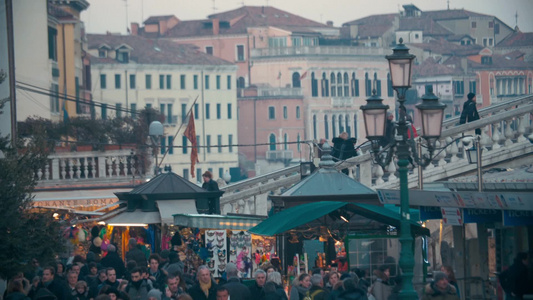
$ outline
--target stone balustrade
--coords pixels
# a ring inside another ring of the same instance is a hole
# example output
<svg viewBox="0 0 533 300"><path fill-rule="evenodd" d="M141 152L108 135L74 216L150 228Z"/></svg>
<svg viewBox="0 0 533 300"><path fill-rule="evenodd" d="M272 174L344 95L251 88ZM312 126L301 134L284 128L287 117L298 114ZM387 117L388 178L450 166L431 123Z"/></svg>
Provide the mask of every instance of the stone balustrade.
<svg viewBox="0 0 533 300"><path fill-rule="evenodd" d="M477 128L482 129L481 142L483 149L482 166L488 167L512 160L517 164L530 161L533 153L533 144L525 137L533 131L533 95L516 98L510 101L485 108L479 110L480 120L459 126L459 116L444 121L442 134L440 139L437 143L437 147L444 147L444 149L435 151L432 163L423 170L423 180L427 183L475 172L478 167L474 164L469 164L466 158L464 144L456 140L466 133L472 132ZM280 194L283 188L288 188L301 179L299 166L293 166L281 170L233 184L223 188L226 192L221 199L221 205L224 213L248 212L261 215L266 214L268 194ZM373 163L369 146L363 146L361 155L336 164L338 170L348 168L350 177L374 189L393 189L399 187L399 180L396 173L397 165L395 159L384 169ZM410 187L418 187L418 174L415 169L408 177Z"/></svg>
<svg viewBox="0 0 533 300"><path fill-rule="evenodd" d="M132 154L130 149L121 149L123 150L98 151L62 152L52 153L48 158L48 162L43 169L39 169L35 174L39 186L46 186L52 184L58 185L65 184L70 184L74 181L89 181L93 182L99 179L107 181L111 180L116 181L130 181L134 178L138 178L145 175L145 171L139 164Z"/></svg>

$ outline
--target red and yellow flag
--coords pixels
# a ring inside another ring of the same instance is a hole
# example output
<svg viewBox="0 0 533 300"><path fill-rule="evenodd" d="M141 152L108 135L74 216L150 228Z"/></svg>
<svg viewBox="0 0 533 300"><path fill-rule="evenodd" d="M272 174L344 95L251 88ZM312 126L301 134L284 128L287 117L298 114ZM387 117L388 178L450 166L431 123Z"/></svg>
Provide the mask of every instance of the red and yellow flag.
<svg viewBox="0 0 533 300"><path fill-rule="evenodd" d="M192 146L191 151L191 170L190 170L192 178L196 177L195 176L195 163L199 163L198 156L197 142L196 135L194 120L194 115L193 111L191 111L188 124L184 132L184 136L190 141Z"/></svg>

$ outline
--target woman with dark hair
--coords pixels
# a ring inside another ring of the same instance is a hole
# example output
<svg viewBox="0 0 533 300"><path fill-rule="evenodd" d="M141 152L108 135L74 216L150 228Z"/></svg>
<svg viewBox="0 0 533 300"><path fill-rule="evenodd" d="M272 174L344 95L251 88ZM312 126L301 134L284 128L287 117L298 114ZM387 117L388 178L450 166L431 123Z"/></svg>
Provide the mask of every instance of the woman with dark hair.
<svg viewBox="0 0 533 300"><path fill-rule="evenodd" d="M378 270L374 270L374 274L377 278L373 284L370 289L371 289L370 293L378 300L387 300L391 294L394 286L390 282L390 267L387 265L382 265Z"/></svg>
<svg viewBox="0 0 533 300"><path fill-rule="evenodd" d="M18 278L16 279L12 279L9 283L7 289L7 296L4 298L7 300L28 300L31 298L27 297L27 294L24 288L22 279Z"/></svg>
<svg viewBox="0 0 533 300"><path fill-rule="evenodd" d="M311 282L310 280L311 278L309 274L303 273L298 278L293 281L293 285L291 289L290 295L290 299L293 300L303 300L307 292L311 287Z"/></svg>
<svg viewBox="0 0 533 300"><path fill-rule="evenodd" d="M460 295L456 277L452 267L447 265L443 265L441 268L441 271L445 273L447 275L449 284L455 287L457 295L460 299Z"/></svg>

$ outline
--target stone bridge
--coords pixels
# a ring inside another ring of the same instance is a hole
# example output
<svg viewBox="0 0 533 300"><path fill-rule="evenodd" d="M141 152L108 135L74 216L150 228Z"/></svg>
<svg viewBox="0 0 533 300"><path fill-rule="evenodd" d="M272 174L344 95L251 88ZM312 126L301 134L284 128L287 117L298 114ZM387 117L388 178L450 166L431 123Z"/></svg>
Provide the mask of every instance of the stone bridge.
<svg viewBox="0 0 533 300"><path fill-rule="evenodd" d="M482 161L483 169L498 167L515 167L533 163L533 143L526 138L533 132L533 95L527 95L479 110L480 120L459 126L459 116L444 121L441 137L437 144L442 150L435 151L434 157L430 165L422 171L422 177L424 184L476 173L477 165L467 163L464 144L456 141L465 133L478 128L482 130L480 143L483 148ZM269 206L267 198L269 194L278 194L300 180L303 168L299 165L295 165L220 188L226 192L221 199L221 206L224 213L240 213L266 215ZM362 147L362 155L350 159L336 165L337 169L349 168L350 176L373 189L394 189L399 187L399 180L396 175L397 167L395 160L383 170L379 165L373 163L368 147ZM408 176L410 188L416 188L419 184L419 173L415 170Z"/></svg>

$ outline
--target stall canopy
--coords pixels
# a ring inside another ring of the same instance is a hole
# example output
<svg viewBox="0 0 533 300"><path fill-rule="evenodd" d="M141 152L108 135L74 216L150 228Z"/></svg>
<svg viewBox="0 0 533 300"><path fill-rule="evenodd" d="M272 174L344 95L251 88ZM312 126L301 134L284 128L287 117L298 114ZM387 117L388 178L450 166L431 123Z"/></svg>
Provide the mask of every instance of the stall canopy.
<svg viewBox="0 0 533 300"><path fill-rule="evenodd" d="M264 218L252 216L227 216L217 215L195 214L174 214L174 225L198 228L220 229L241 230L247 230L259 224Z"/></svg>
<svg viewBox="0 0 533 300"><path fill-rule="evenodd" d="M361 228L370 228L371 223L381 223L399 228L401 223L401 215L384 207L361 203L352 203L333 201L322 201L320 202L308 203L286 209L270 217L253 228L249 229L250 233L266 236L272 236L278 234L307 225L308 228L317 224L324 225L330 224L334 227L333 222L342 223L348 221L346 225L348 230L352 231ZM423 227L415 221L410 221L414 233L418 235L429 235L429 230ZM340 211L346 214L346 218L340 215Z"/></svg>

